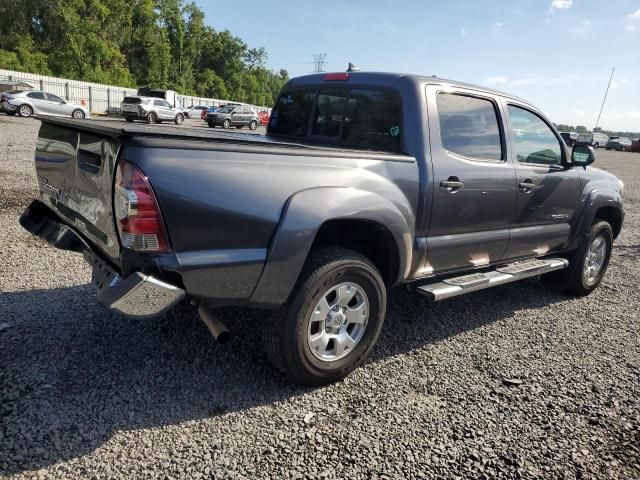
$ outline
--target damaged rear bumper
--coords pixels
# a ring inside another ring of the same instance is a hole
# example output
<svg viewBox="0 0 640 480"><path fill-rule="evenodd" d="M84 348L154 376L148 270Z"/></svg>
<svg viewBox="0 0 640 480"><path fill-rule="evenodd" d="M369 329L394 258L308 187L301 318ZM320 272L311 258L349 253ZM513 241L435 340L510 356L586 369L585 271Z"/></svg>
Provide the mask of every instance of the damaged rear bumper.
<svg viewBox="0 0 640 480"><path fill-rule="evenodd" d="M98 302L109 309L124 316L135 318L152 318L163 314L177 304L185 295L185 290L150 275L146 275L140 272L135 272L124 278L97 254L86 240L72 228L61 222L47 206L36 200L25 210L20 219L20 223L25 229L59 249L82 252L86 261L92 266L92 284L96 289Z"/></svg>

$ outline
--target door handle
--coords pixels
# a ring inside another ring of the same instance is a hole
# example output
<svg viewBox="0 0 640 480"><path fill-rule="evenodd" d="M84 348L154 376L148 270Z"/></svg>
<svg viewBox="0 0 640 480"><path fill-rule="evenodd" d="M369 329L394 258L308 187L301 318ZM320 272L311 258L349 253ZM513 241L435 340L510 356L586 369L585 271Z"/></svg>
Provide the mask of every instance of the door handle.
<svg viewBox="0 0 640 480"><path fill-rule="evenodd" d="M528 179L524 181L519 183L518 186L520 189L525 190L531 190L538 186L529 179Z"/></svg>
<svg viewBox="0 0 640 480"><path fill-rule="evenodd" d="M456 190L464 187L464 182L460 181L458 177L452 176L447 179L440 182L440 186L443 188L447 189L449 191L454 191Z"/></svg>

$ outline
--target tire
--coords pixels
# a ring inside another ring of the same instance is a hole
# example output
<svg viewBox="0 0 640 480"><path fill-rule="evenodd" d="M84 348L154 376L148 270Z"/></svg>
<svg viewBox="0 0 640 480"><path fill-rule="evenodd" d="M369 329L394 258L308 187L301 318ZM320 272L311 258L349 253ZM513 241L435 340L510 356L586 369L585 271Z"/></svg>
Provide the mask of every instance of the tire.
<svg viewBox="0 0 640 480"><path fill-rule="evenodd" d="M365 361L379 337L386 311L386 288L379 272L368 259L351 250L334 247L316 251L308 258L297 284L286 305L266 322L263 336L266 353L276 368L295 382L312 386L326 385L343 378ZM323 338L332 338L312 350L311 335L319 335ZM343 300L352 295L345 308L331 303L339 301L338 291L344 292ZM339 338L343 338L346 331L351 345L341 353ZM324 299L328 314L324 317L319 303ZM348 311L361 320L349 324ZM328 321L346 322L341 326L336 324L330 325ZM368 318L362 323L364 312L368 313Z"/></svg>
<svg viewBox="0 0 640 480"><path fill-rule="evenodd" d="M569 265L566 269L541 276L541 282L554 291L560 291L578 296L587 296L598 287L606 272L610 260L613 242L613 233L609 223L601 220L596 220L592 225L588 233L576 250L568 254ZM591 248L599 238L603 243L604 251L597 274L587 278L584 267L593 259Z"/></svg>
<svg viewBox="0 0 640 480"><path fill-rule="evenodd" d="M177 114L174 120L175 124L178 125L182 125L184 121L184 116L181 114Z"/></svg>
<svg viewBox="0 0 640 480"><path fill-rule="evenodd" d="M225 119L222 124L223 128L227 129L231 128L231 121L229 119Z"/></svg>
<svg viewBox="0 0 640 480"><path fill-rule="evenodd" d="M158 122L157 116L154 112L150 112L147 116L147 120L146 118L148 124L154 124Z"/></svg>
<svg viewBox="0 0 640 480"><path fill-rule="evenodd" d="M71 116L75 119L85 119L85 113L81 110L79 109L77 109L73 111Z"/></svg>
<svg viewBox="0 0 640 480"><path fill-rule="evenodd" d="M254 120L253 119L250 123L249 127L252 131L257 129L258 125L256 121Z"/></svg>
<svg viewBox="0 0 640 480"><path fill-rule="evenodd" d="M211 128L215 128L215 124L212 122L207 122L208 126Z"/></svg>
<svg viewBox="0 0 640 480"><path fill-rule="evenodd" d="M18 114L21 117L31 117L33 114L33 108L28 105L24 104L17 108Z"/></svg>
<svg viewBox="0 0 640 480"><path fill-rule="evenodd" d="M135 120L131 118L127 118L125 117L126 122L129 122L130 123L134 121Z"/></svg>
<svg viewBox="0 0 640 480"><path fill-rule="evenodd" d="M596 151L599 147L599 143L597 143L594 145L594 149L596 149Z"/></svg>

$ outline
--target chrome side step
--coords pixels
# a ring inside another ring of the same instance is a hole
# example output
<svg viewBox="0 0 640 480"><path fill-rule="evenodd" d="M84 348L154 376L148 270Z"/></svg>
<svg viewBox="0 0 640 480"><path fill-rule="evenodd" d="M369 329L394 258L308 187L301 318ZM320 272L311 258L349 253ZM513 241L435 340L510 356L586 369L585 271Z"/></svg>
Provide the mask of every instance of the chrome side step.
<svg viewBox="0 0 640 480"><path fill-rule="evenodd" d="M522 261L501 266L491 271L471 274L449 278L436 283L418 286L417 291L436 301L512 282L566 268L569 262L565 259L559 258L547 258Z"/></svg>

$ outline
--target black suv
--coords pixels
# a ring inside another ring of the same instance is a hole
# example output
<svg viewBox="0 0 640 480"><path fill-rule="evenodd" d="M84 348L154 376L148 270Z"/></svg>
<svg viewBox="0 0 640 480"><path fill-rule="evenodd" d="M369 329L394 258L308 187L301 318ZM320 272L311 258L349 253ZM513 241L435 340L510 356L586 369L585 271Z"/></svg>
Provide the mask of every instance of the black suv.
<svg viewBox="0 0 640 480"><path fill-rule="evenodd" d="M206 119L209 127L221 126L228 129L234 126L239 129L247 125L251 130L255 130L260 123L259 118L256 112L252 107L246 106L232 106L228 105L222 107L215 112L208 113Z"/></svg>

